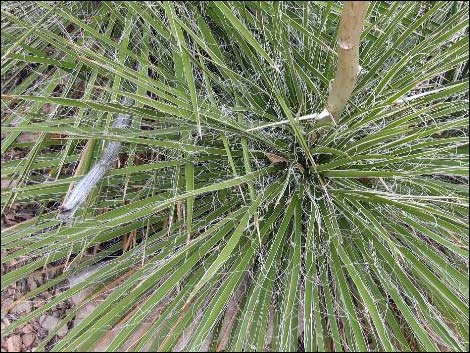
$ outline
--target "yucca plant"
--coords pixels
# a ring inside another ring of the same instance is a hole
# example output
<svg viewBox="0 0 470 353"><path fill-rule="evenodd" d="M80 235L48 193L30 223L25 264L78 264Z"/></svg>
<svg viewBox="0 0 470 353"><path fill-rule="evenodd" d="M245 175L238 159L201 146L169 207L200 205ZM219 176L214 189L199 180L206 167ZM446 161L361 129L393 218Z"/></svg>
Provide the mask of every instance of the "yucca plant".
<svg viewBox="0 0 470 353"><path fill-rule="evenodd" d="M3 217L33 208L34 217L2 230L2 263L9 269L2 277L2 291L51 265L61 271L16 301L29 301L56 286L65 290L26 315L11 318L1 332L4 337L83 292L82 301L64 312L59 325L36 348L57 351L119 350L318 351L469 350L468 212L468 4L464 2L374 2L370 4L329 2L125 2L2 2L2 188ZM91 302L93 310L79 322L73 318ZM61 325L69 328L66 336L56 339Z"/></svg>

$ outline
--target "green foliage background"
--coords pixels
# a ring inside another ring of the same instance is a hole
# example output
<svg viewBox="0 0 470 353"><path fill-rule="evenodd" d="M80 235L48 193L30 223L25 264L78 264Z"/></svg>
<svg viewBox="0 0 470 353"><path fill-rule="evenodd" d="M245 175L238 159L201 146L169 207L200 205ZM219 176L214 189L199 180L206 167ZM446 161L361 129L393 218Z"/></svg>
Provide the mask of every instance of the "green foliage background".
<svg viewBox="0 0 470 353"><path fill-rule="evenodd" d="M2 211L35 205L36 217L2 232L3 264L18 259L21 265L2 277L2 290L49 264L64 265L64 272L25 295L27 300L98 264L99 270L29 314L10 324L1 334L7 334L90 286L96 295L108 293L95 310L53 346L53 351L90 350L117 322L123 322L107 350L119 350L147 318L152 317L150 326L136 341L133 349L171 350L186 330L186 350L215 349L291 351L304 350L467 350L469 329L468 231L468 4L463 2L372 2L366 19L360 56L361 68L356 89L338 125L319 126L314 119L295 119L322 111L336 64L335 38L342 7L340 2L2 2L2 179L14 180L13 187L2 190ZM57 209L71 186L94 165L109 141L123 142L120 163L110 170L70 224L56 219ZM132 114L133 122L129 129L112 128L115 113ZM134 236L136 245L123 251L123 237ZM119 104L122 95L136 102L131 109ZM73 308L61 322L66 325L80 308ZM34 134L34 141L18 142L21 134ZM55 333L51 332L38 349L43 349ZM162 313L155 318L154 311L164 302ZM99 250L90 257L89 249L99 244Z"/></svg>

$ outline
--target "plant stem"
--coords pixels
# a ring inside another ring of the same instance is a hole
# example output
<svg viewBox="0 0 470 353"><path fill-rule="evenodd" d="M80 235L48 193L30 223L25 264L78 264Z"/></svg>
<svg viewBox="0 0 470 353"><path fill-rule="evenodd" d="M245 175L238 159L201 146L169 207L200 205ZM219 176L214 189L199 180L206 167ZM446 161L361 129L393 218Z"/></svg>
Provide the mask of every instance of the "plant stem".
<svg viewBox="0 0 470 353"><path fill-rule="evenodd" d="M328 97L326 109L331 119L337 124L340 116L345 107L347 102L350 97L356 83L357 76L360 69L359 62L359 55L360 39L364 21L367 12L369 1L346 1L343 10L339 27L337 42L338 61L335 76Z"/></svg>

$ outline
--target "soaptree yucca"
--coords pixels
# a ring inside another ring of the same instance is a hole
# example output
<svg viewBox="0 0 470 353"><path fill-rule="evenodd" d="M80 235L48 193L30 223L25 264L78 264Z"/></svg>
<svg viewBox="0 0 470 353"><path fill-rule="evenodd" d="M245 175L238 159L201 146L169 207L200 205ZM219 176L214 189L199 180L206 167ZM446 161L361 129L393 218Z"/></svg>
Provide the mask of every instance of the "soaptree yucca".
<svg viewBox="0 0 470 353"><path fill-rule="evenodd" d="M468 224L468 4L464 2L274 2L245 1L209 2L2 2L2 216L33 208L34 217L2 230L2 263L10 269L2 276L2 291L50 265L61 270L16 301L30 300L53 287L63 287L62 292L26 315L11 317L1 334L8 335L60 304L84 294L62 316L60 324L69 326L68 334L58 340L56 327L37 347L56 351L119 350L334 351L467 350L469 333ZM90 303L94 309L80 320L73 319Z"/></svg>

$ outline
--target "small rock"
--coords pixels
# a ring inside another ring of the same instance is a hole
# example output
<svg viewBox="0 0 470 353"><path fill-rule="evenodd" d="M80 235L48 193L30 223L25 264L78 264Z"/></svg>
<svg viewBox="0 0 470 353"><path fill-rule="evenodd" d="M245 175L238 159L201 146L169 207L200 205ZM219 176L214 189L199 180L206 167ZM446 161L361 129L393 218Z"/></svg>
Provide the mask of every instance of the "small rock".
<svg viewBox="0 0 470 353"><path fill-rule="evenodd" d="M22 133L21 135L17 137L16 142L19 143L35 142L38 138L38 134L36 133Z"/></svg>
<svg viewBox="0 0 470 353"><path fill-rule="evenodd" d="M39 320L39 322L43 328L49 331L55 328L59 320L56 318L50 315L42 315Z"/></svg>
<svg viewBox="0 0 470 353"><path fill-rule="evenodd" d="M35 278L29 277L28 276L27 283L28 287L30 291L31 291L37 288L37 284L35 280L33 279Z"/></svg>
<svg viewBox="0 0 470 353"><path fill-rule="evenodd" d="M24 349L29 349L34 343L36 339L36 334L34 333L28 333L21 336L24 347Z"/></svg>
<svg viewBox="0 0 470 353"><path fill-rule="evenodd" d="M23 327L22 331L24 334L33 333L34 331L34 329L32 325L30 324L28 324Z"/></svg>
<svg viewBox="0 0 470 353"><path fill-rule="evenodd" d="M2 315L6 315L7 314L9 310L7 310L13 302L13 299L9 297L8 298L2 299L1 304L1 309Z"/></svg>
<svg viewBox="0 0 470 353"><path fill-rule="evenodd" d="M33 326L34 331L38 331L41 327L40 322L39 324L39 319L35 319L37 320L31 321L32 328Z"/></svg>
<svg viewBox="0 0 470 353"><path fill-rule="evenodd" d="M41 108L41 111L45 114L51 114L54 109L54 105L50 103L48 103L44 104Z"/></svg>
<svg viewBox="0 0 470 353"><path fill-rule="evenodd" d="M56 276L60 274L61 270L61 268L56 266L48 266L47 268L46 277L49 279L55 278Z"/></svg>
<svg viewBox="0 0 470 353"><path fill-rule="evenodd" d="M15 188L18 184L18 181L16 180L12 180L2 179L1 182L1 189L11 189Z"/></svg>
<svg viewBox="0 0 470 353"><path fill-rule="evenodd" d="M41 297L45 299L46 300L51 298L52 296L53 295L49 292L45 292L41 294Z"/></svg>
<svg viewBox="0 0 470 353"><path fill-rule="evenodd" d="M56 328L60 321L60 319L50 315L44 315L40 317L39 321L43 329L44 329L50 332ZM67 325L63 325L56 333L59 337L61 337L65 336L68 330Z"/></svg>
<svg viewBox="0 0 470 353"><path fill-rule="evenodd" d="M16 314L24 313L28 313L31 311L32 307L31 302L27 301L23 301L25 302L21 302L13 307L10 311L11 313Z"/></svg>
<svg viewBox="0 0 470 353"><path fill-rule="evenodd" d="M46 301L44 299L40 298L33 301L33 303L34 307L37 308L42 306L45 305Z"/></svg>
<svg viewBox="0 0 470 353"><path fill-rule="evenodd" d="M97 265L87 269L86 271L75 275L69 278L70 287L74 287L74 286L84 282L101 268ZM75 305L79 305L93 292L93 287L89 285L89 287L72 296L70 299Z"/></svg>
<svg viewBox="0 0 470 353"><path fill-rule="evenodd" d="M6 341L7 351L10 352L19 352L21 349L22 342L21 337L17 335L12 335L14 336L10 336Z"/></svg>
<svg viewBox="0 0 470 353"><path fill-rule="evenodd" d="M43 283L43 274L39 272L35 272L37 273L34 273L29 277L35 280L37 284L38 285L42 285Z"/></svg>

